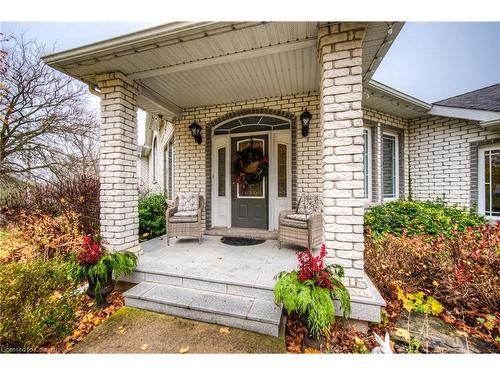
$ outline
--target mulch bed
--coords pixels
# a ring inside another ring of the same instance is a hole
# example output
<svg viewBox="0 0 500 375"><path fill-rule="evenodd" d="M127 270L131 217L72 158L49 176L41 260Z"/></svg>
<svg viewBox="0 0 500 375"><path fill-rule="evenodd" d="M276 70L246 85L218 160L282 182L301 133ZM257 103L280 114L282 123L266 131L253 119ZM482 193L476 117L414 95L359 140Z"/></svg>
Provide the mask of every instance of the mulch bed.
<svg viewBox="0 0 500 375"><path fill-rule="evenodd" d="M77 320L73 332L63 340L55 344L43 347L39 349L39 353L57 354L69 353L73 350L73 346L84 339L90 332L93 328L99 325L110 317L124 305L124 300L121 292L115 291L106 298L109 305L101 309L97 308L96 301L84 294L81 298L82 300L80 309L76 312Z"/></svg>

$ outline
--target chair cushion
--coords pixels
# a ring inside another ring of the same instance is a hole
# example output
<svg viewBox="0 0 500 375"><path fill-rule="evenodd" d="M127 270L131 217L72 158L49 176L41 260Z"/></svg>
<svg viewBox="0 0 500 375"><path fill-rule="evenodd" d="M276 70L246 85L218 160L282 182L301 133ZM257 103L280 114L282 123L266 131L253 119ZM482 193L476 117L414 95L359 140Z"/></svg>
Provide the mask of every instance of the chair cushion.
<svg viewBox="0 0 500 375"><path fill-rule="evenodd" d="M177 209L178 212L185 211L193 211L198 210L199 206L199 195L196 193L185 193L179 195L179 201Z"/></svg>
<svg viewBox="0 0 500 375"><path fill-rule="evenodd" d="M308 219L309 221L310 215L302 214L289 214L291 215L287 215L286 218L293 220L306 221L307 223Z"/></svg>
<svg viewBox="0 0 500 375"><path fill-rule="evenodd" d="M321 211L321 197L319 194L315 194L305 193L301 197L297 206L296 214L309 214Z"/></svg>
<svg viewBox="0 0 500 375"><path fill-rule="evenodd" d="M284 226L290 227L303 229L307 229L308 227L308 222L306 221L294 220L286 218L283 218L280 224Z"/></svg>
<svg viewBox="0 0 500 375"><path fill-rule="evenodd" d="M195 223L198 221L198 217L196 216L173 216L169 218L169 222L172 223Z"/></svg>
<svg viewBox="0 0 500 375"><path fill-rule="evenodd" d="M196 216L198 215L198 211L196 210L191 210L189 211L179 211L173 214L175 215L172 216L179 217L192 216Z"/></svg>

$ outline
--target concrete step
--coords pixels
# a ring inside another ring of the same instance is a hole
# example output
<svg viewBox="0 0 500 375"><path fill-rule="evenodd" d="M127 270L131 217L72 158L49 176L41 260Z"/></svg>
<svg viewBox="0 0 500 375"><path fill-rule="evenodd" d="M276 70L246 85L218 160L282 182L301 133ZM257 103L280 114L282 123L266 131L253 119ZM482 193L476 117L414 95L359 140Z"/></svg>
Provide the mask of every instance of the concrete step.
<svg viewBox="0 0 500 375"><path fill-rule="evenodd" d="M219 279L190 276L164 273L142 270L138 267L134 273L119 280L123 281L138 284L143 282L168 285L186 288L219 293L249 298L254 298L267 301L274 302L274 293L272 288L253 285L247 285L242 283L238 283L233 280L225 279L221 276Z"/></svg>
<svg viewBox="0 0 500 375"><path fill-rule="evenodd" d="M282 311L281 307L276 306L273 302L256 298L251 298L210 291L149 282L141 282L124 293L125 305L195 320L203 321L261 333L277 337L279 334Z"/></svg>

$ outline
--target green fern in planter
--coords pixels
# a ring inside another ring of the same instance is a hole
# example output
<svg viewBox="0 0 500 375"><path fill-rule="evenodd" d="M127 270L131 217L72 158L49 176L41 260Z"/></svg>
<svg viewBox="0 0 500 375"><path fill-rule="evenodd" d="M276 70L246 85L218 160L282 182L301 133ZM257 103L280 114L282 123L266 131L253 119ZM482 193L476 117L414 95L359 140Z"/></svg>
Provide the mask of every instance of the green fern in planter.
<svg viewBox="0 0 500 375"><path fill-rule="evenodd" d="M126 276L133 272L137 265L137 257L134 253L126 251L108 253L102 245L99 239L95 240L88 236L84 236L83 241L82 248L80 253L72 258L69 278L75 282L80 282L86 279L95 285L96 298L97 300L101 289L109 280L109 274L112 273L114 280L118 280L122 276Z"/></svg>
<svg viewBox="0 0 500 375"><path fill-rule="evenodd" d="M299 254L299 271L282 272L278 275L274 290L275 300L278 304L282 303L288 314L295 313L307 319L307 325L311 335L318 337L322 334L327 335L332 325L335 321L335 313L334 298L339 301L345 319L349 318L351 311L349 294L341 280L344 275L344 269L338 265L324 265L324 259L326 252L324 244L318 257L314 257L311 250Z"/></svg>

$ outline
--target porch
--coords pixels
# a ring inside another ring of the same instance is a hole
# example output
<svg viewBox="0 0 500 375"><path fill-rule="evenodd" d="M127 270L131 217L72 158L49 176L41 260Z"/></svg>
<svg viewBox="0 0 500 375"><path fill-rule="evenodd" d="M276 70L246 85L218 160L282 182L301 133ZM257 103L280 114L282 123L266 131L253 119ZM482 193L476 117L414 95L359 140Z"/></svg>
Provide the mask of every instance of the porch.
<svg viewBox="0 0 500 375"><path fill-rule="evenodd" d="M379 321L382 301L364 271L363 253L364 249L363 222L365 194L369 189L364 183L368 165L364 160L366 103L373 99L364 98L363 91L402 24L383 22L285 22L207 23L172 23L92 45L44 57L48 64L88 84L91 91L101 97L101 143L100 147L101 233L110 251L139 250L137 108L142 108L155 118L159 128L172 127L171 188L172 197L184 192L198 192L207 202L202 218L203 228L251 226L275 231L278 212L295 206L301 193L321 193L323 200L323 241L328 249L329 262L343 265L346 273L345 281L353 300L353 319ZM264 329L275 335L280 313L272 302L272 275L295 263L293 254L277 251L272 239L244 257L249 248L233 250L207 237L200 247L196 243L179 241L167 250L163 241L144 244L138 271L133 277L139 284L127 294L128 303L202 320L232 319L245 329L256 322L268 324ZM264 149L270 150L269 174L258 195L261 205L232 205L241 195L230 179L230 167L235 153L254 141L260 142ZM307 109L312 115L306 132L301 127L300 116ZM194 140L189 127L196 123L201 132ZM258 141L254 132L248 133L244 125L260 132ZM234 296L230 290L239 289L243 294ZM255 312L256 308L270 312L262 315ZM242 221L251 211L250 220Z"/></svg>
<svg viewBox="0 0 500 375"><path fill-rule="evenodd" d="M280 249L276 240L267 240L261 244L249 246L232 246L221 243L221 236L205 236L200 246L197 240L183 239L174 240L168 248L163 236L142 243L137 270L132 275L121 280L137 284L124 294L126 305L187 318L225 325L271 335L278 337L282 323L282 308L274 303L273 289L275 281L274 276L282 271L289 271L296 268L296 251L302 250L288 244ZM380 321L380 306L383 300L373 285L368 283L372 298L352 296L352 320L365 320ZM336 313L341 316L341 311L337 305Z"/></svg>

